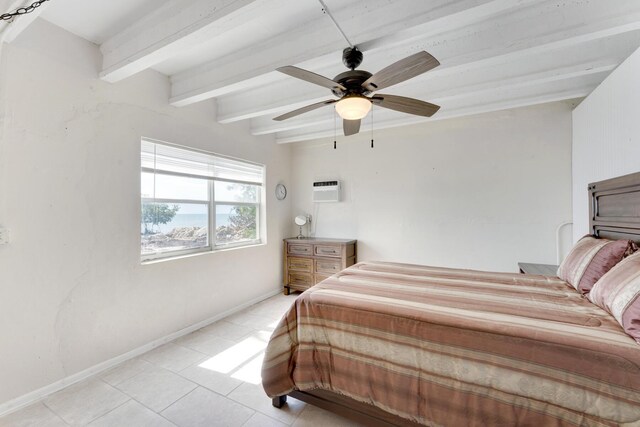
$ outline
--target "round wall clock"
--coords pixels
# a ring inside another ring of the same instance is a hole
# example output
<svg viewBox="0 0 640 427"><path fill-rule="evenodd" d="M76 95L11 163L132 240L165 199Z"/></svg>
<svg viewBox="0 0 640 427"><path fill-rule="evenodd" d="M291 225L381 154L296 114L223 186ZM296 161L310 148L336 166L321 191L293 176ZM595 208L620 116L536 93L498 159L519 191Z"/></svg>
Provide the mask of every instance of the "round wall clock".
<svg viewBox="0 0 640 427"><path fill-rule="evenodd" d="M282 200L286 198L287 192L285 185L281 184L277 184L275 188L275 193L276 197L278 200Z"/></svg>

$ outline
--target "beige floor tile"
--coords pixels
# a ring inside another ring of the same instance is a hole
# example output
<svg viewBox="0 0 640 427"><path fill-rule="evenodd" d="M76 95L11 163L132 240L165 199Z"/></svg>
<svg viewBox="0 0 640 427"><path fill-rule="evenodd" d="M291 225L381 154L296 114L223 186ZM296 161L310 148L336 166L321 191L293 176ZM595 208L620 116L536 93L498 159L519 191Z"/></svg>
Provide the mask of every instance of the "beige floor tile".
<svg viewBox="0 0 640 427"><path fill-rule="evenodd" d="M189 381L170 371L156 367L148 369L134 377L118 385L118 388L136 400L154 411L159 412L166 408L170 405L196 388L196 384Z"/></svg>
<svg viewBox="0 0 640 427"><path fill-rule="evenodd" d="M260 303L250 307L244 311L251 313L255 315L266 316L281 316L282 313L275 304L268 302Z"/></svg>
<svg viewBox="0 0 640 427"><path fill-rule="evenodd" d="M127 361L111 369L102 375L101 379L111 385L115 386L153 366L151 363L139 358L135 358Z"/></svg>
<svg viewBox="0 0 640 427"><path fill-rule="evenodd" d="M278 310L282 313L286 312L293 304L300 295L300 293L296 293L285 296L286 295L277 295L263 302L270 305L274 308Z"/></svg>
<svg viewBox="0 0 640 427"><path fill-rule="evenodd" d="M176 372L180 371L197 362L206 358L207 355L194 350L176 345L172 343L168 343L142 355L141 358L160 367Z"/></svg>
<svg viewBox="0 0 640 427"><path fill-rule="evenodd" d="M196 332L212 335L234 341L239 339L245 336L254 330L250 327L243 326L228 322L224 320L221 320L205 327Z"/></svg>
<svg viewBox="0 0 640 427"><path fill-rule="evenodd" d="M269 317L269 316L279 318L289 309L295 300L295 297L286 297L282 300L277 297L268 300L264 302L251 307L247 310L256 315L263 315Z"/></svg>
<svg viewBox="0 0 640 427"><path fill-rule="evenodd" d="M256 338L265 342L266 343L268 343L270 339L273 332L271 331L264 330L262 331L255 331L248 335L249 336Z"/></svg>
<svg viewBox="0 0 640 427"><path fill-rule="evenodd" d="M273 321L274 320L279 320L285 312L287 310L274 303L267 303L267 304L255 306L238 313L239 314L250 314L250 315L263 317Z"/></svg>
<svg viewBox="0 0 640 427"><path fill-rule="evenodd" d="M230 374L231 377L239 379L243 381L253 381L257 383L261 383L260 372L258 369L258 376L250 378L239 378L234 374L246 366L255 362L255 358L261 358L267 345L268 344L260 339L252 336L249 336L231 347L204 361L199 364L200 367L224 374Z"/></svg>
<svg viewBox="0 0 640 427"><path fill-rule="evenodd" d="M28 407L15 412L4 417L0 418L0 427L69 427L65 422L42 403L37 403Z"/></svg>
<svg viewBox="0 0 640 427"><path fill-rule="evenodd" d="M286 404L281 408L276 408L272 406L271 399L265 393L261 385L256 385L244 383L228 395L228 397L246 406L287 424L291 424L295 420L305 407L305 403L289 397Z"/></svg>
<svg viewBox="0 0 640 427"><path fill-rule="evenodd" d="M209 356L214 356L222 352L235 345L237 341L217 336L204 333L193 333L181 339L177 344Z"/></svg>
<svg viewBox="0 0 640 427"><path fill-rule="evenodd" d="M197 364L183 370L179 374L184 377L210 390L225 396L226 395L243 383L240 379L231 378L230 374L223 374L200 366Z"/></svg>
<svg viewBox="0 0 640 427"><path fill-rule="evenodd" d="M284 423L283 423L258 412L256 412L242 427L285 427L289 425Z"/></svg>
<svg viewBox="0 0 640 427"><path fill-rule="evenodd" d="M134 400L130 401L101 417L89 424L90 427L118 427L122 426L141 427L175 427L175 425L161 416L142 405Z"/></svg>
<svg viewBox="0 0 640 427"><path fill-rule="evenodd" d="M130 398L115 388L97 379L94 379L71 386L48 397L44 400L44 404L67 423L73 425L84 425L116 408L126 402Z"/></svg>
<svg viewBox="0 0 640 427"><path fill-rule="evenodd" d="M320 426L343 427L367 427L364 425L330 412L308 404L307 406L298 417L292 425L292 427L316 427Z"/></svg>
<svg viewBox="0 0 640 427"><path fill-rule="evenodd" d="M245 407L223 396L200 387L198 388L162 412L163 416L181 427L227 427L242 426L255 413L250 409Z"/></svg>
<svg viewBox="0 0 640 427"><path fill-rule="evenodd" d="M231 373L231 377L242 381L248 383L256 385L262 385L262 366L264 358L264 352L261 352L256 355L244 363L237 369Z"/></svg>
<svg viewBox="0 0 640 427"><path fill-rule="evenodd" d="M256 315L251 313L243 312L244 313L239 313L229 317L225 318L225 321L233 324L250 328L254 330L272 330L274 329L273 325L279 320L280 316L264 316Z"/></svg>
<svg viewBox="0 0 640 427"><path fill-rule="evenodd" d="M211 335L202 333L200 330L193 332L183 336L171 342L173 344L184 347L193 349L190 345L196 344L211 337Z"/></svg>

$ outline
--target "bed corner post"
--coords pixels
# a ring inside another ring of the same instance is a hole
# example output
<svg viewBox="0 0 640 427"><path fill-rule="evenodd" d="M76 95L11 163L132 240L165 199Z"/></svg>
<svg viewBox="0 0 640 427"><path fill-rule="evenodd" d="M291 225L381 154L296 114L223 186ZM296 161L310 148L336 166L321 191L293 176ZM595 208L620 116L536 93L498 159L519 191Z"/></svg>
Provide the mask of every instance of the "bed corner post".
<svg viewBox="0 0 640 427"><path fill-rule="evenodd" d="M272 399L272 405L277 408L281 408L286 402L287 398L287 395L280 395L282 396L277 396L273 398Z"/></svg>

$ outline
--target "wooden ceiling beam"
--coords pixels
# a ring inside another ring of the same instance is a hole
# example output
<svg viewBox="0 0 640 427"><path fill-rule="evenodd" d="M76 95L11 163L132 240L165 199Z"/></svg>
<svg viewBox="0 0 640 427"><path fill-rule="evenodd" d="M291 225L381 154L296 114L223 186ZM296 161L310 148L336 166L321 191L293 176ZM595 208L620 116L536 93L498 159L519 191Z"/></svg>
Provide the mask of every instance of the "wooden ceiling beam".
<svg viewBox="0 0 640 427"><path fill-rule="evenodd" d="M260 14L261 9L268 6L268 0L172 0L161 2L160 6L145 17L105 42L100 47L103 57L103 66L99 76L107 82L116 82L121 80L173 57L208 37L214 37L231 29L246 19Z"/></svg>
<svg viewBox="0 0 640 427"><path fill-rule="evenodd" d="M211 98L272 83L280 78L274 70L280 66L303 63L321 57L321 61L327 63L338 62L342 51L346 44L329 20L318 18L264 41L260 45L245 49L223 58L218 58L194 69L171 75L172 91L170 103L175 106L183 106ZM420 26L427 35L442 31L444 27L457 28L486 18L488 14L498 14L534 0L443 0L420 2L402 0L393 2L378 0L374 4L370 1L352 2L342 8L333 11L343 28L350 29L349 36L355 45L370 43L377 38L390 37L408 27ZM391 22L389 16L395 17Z"/></svg>
<svg viewBox="0 0 640 427"><path fill-rule="evenodd" d="M640 2L628 1L617 3L614 9L606 2L591 2L587 0L560 3L552 1L499 1L488 3L430 21L420 20L413 27L405 23L402 29L384 34L384 29L372 39L360 38L359 45L373 47L365 53L366 69L376 70L370 64L375 56L386 58L388 64L420 49L426 49L449 67L471 63L483 67L482 59L492 60L508 58L515 59L540 51L551 51L614 35L640 29ZM298 65L305 60L315 58L317 63L339 64L339 50L334 49L330 55L326 54L318 59L324 49L311 50L307 54L300 54L296 43L273 47L271 41L266 41L251 58L244 54L225 58L190 71L172 76L172 105L180 106L212 97L220 97L236 91L253 89L261 85L272 84L282 78L272 71L280 65ZM289 36L302 43L305 39L301 28L300 33L294 32ZM483 7L483 13L476 13L477 22L472 22L473 11ZM284 34L275 44L291 42ZM222 120L229 121L234 119L223 113ZM322 35L311 32L315 39L322 39ZM319 68L311 68L315 73Z"/></svg>

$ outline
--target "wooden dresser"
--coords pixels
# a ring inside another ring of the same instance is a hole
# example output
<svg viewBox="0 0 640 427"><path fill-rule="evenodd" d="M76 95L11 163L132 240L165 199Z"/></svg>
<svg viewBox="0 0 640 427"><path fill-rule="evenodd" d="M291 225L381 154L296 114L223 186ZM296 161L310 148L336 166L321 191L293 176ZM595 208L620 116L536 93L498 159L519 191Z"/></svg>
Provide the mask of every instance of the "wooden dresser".
<svg viewBox="0 0 640 427"><path fill-rule="evenodd" d="M310 238L300 239L287 237L284 241L284 294L288 295L291 291L303 291L345 268L355 264L357 253L357 240Z"/></svg>

